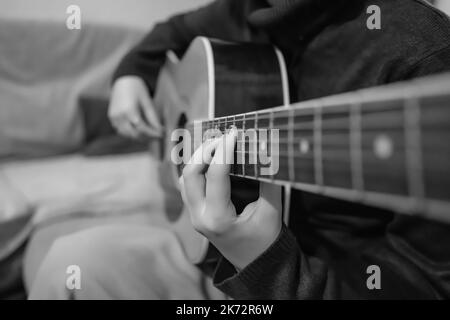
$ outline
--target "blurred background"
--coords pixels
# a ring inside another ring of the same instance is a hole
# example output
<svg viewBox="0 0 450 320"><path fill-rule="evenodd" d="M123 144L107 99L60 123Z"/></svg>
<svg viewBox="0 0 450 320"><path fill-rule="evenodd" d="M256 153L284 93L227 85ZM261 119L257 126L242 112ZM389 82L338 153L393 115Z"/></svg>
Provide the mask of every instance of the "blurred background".
<svg viewBox="0 0 450 320"><path fill-rule="evenodd" d="M148 29L158 20L166 17L175 12L193 8L206 3L211 0L118 0L114 1L104 0L37 0L0 0L1 8L0 13L0 17L4 18L25 19L50 19L58 21L63 21L66 17L60 14L70 5L73 4L79 5L83 11L83 19L100 23L115 24L144 29ZM450 0L435 0L428 2L433 2L437 6L448 13L450 13Z"/></svg>
<svg viewBox="0 0 450 320"><path fill-rule="evenodd" d="M154 24L178 12L196 8L209 0L84 0L77 1L61 0L0 0L0 299L26 299L26 288L32 283L37 268L55 238L85 228L107 223L155 224L164 222L166 212L170 211L162 200L164 195L158 183L157 161L150 155L146 144L127 140L117 135L108 121L107 111L111 77L120 60L131 47L137 43ZM81 8L82 30L68 30L66 26L67 7L74 4Z"/></svg>
<svg viewBox="0 0 450 320"><path fill-rule="evenodd" d="M25 19L39 19L59 21L65 21L66 16L65 13L67 7L72 4L80 6L82 10L83 21L90 22L119 25L143 29L147 29L151 28L155 21L163 19L174 13L191 9L209 2L211 0L117 0L113 1L107 0L7 0L0 0L0 18Z"/></svg>

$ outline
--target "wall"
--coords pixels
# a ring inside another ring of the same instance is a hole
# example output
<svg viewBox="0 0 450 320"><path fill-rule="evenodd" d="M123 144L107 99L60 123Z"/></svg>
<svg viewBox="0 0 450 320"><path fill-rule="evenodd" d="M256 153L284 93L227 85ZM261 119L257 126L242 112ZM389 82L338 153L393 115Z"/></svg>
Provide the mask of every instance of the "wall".
<svg viewBox="0 0 450 320"><path fill-rule="evenodd" d="M448 0L438 0L437 2L437 6L442 10L448 14L450 14L450 1Z"/></svg>
<svg viewBox="0 0 450 320"><path fill-rule="evenodd" d="M64 22L67 16L66 9L69 5L74 4L79 5L82 11L82 21L94 21L102 23L125 25L145 29L149 29L157 21L162 20L175 13L198 7L212 1L213 0L0 0L0 18L40 19L53 20ZM450 0L437 0L437 5L450 15Z"/></svg>
<svg viewBox="0 0 450 320"><path fill-rule="evenodd" d="M25 19L40 19L61 21L64 24L67 16L66 8L73 4L81 7L82 21L95 21L100 23L113 24L117 24L146 29L149 29L154 23L167 17L177 12L185 11L205 4L212 0L0 0L0 18Z"/></svg>

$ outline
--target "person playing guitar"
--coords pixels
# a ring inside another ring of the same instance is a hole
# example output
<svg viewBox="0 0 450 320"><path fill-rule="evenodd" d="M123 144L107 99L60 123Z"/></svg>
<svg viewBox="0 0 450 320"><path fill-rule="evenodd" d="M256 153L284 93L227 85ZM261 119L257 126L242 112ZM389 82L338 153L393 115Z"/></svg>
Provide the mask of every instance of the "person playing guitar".
<svg viewBox="0 0 450 320"><path fill-rule="evenodd" d="M193 157L183 170L181 179L181 191L194 228L209 239L220 254L213 267L213 283L222 292L235 299L332 299L421 298L442 299L450 297L450 226L440 221L401 214L387 209L307 191L293 190L290 195L289 224L282 222L283 203L281 186L265 182L243 181L238 177L230 177L231 165L220 162L226 154L232 158L238 134L236 128L221 137L206 141ZM195 38L200 36L228 41L275 45L284 55L289 82L290 102L299 102L420 77L450 71L450 21L446 15L422 0L218 0L198 10L178 15L156 26L122 61L115 73L109 113L111 121L121 134L136 138L143 136L162 136L163 129L154 100L159 73L170 50L180 59ZM123 226L120 231L99 227L64 238L64 242L56 242L42 265L30 294L30 298L67 297L67 290L53 290L56 281L49 281L66 262L62 253L70 246L82 246L70 261L83 261L92 281L83 292L75 292L75 297L88 297L123 298L215 298L224 296L203 289L201 278L184 257L177 238L166 234L161 241L155 240L154 229L142 227L138 232L132 227ZM368 29L368 6L377 6L381 13L381 29ZM104 266L110 261L109 268L120 270L120 284L112 285L111 272L102 272L95 261ZM94 249L75 241L92 237L96 244ZM390 152L389 144L380 139L381 156ZM371 283L371 270L379 271L381 280ZM142 243L136 250L130 250L130 243ZM188 287L190 294L176 295ZM121 268L122 260L133 267ZM308 145L302 145L300 149L308 151Z"/></svg>

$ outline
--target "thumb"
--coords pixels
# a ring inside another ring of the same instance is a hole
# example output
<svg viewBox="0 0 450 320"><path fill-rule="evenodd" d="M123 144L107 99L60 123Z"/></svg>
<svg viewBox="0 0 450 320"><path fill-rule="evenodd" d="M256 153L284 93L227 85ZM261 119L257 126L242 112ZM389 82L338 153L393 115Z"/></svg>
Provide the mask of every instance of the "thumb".
<svg viewBox="0 0 450 320"><path fill-rule="evenodd" d="M281 215L282 213L282 190L283 190L282 186L264 182L261 182L260 187L260 195L258 201L261 207L261 208L265 208L265 211L270 212L275 212Z"/></svg>

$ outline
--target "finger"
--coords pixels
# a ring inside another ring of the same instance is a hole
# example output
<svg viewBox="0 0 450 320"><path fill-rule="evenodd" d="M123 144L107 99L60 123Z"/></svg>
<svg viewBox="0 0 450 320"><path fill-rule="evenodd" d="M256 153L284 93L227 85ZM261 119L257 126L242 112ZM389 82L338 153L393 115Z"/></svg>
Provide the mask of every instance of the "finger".
<svg viewBox="0 0 450 320"><path fill-rule="evenodd" d="M219 141L218 139L206 142L199 147L186 165L183 170L183 181L186 203L192 210L190 211L198 212L203 204L205 197L205 189L206 183L205 176L205 172L213 157L213 152Z"/></svg>
<svg viewBox="0 0 450 320"><path fill-rule="evenodd" d="M215 153L217 146L220 142L221 137L220 138L212 139L206 141L197 148L192 156L189 160L184 169L183 173L199 173L204 174L207 168L211 163Z"/></svg>
<svg viewBox="0 0 450 320"><path fill-rule="evenodd" d="M138 137L142 135L150 137L159 137L161 136L161 132L157 130L151 128L146 124L145 123L142 117L144 116L139 113L140 112L129 112L124 116L127 122L128 121L129 122L132 128L133 132L133 137Z"/></svg>
<svg viewBox="0 0 450 320"><path fill-rule="evenodd" d="M144 94L141 99L142 107L144 113L143 116L147 123L157 132L162 132L162 125L156 112L153 104L151 99L148 94Z"/></svg>
<svg viewBox="0 0 450 320"><path fill-rule="evenodd" d="M137 138L139 134L137 130L131 123L139 121L138 116L134 113L126 113L122 112L116 114L110 115L111 122L116 129L121 135L133 138Z"/></svg>
<svg viewBox="0 0 450 320"><path fill-rule="evenodd" d="M111 125L118 131L119 128L121 124L125 121L126 121L126 116L123 114L110 114L109 117Z"/></svg>
<svg viewBox="0 0 450 320"><path fill-rule="evenodd" d="M110 117L110 122L112 127L117 131L118 131L119 126L122 120L116 117Z"/></svg>
<svg viewBox="0 0 450 320"><path fill-rule="evenodd" d="M142 121L140 122L136 122L132 124L133 126L140 135L148 137L159 138L162 136L162 131L157 130L150 127L143 122Z"/></svg>
<svg viewBox="0 0 450 320"><path fill-rule="evenodd" d="M132 138L136 138L138 137L138 133L136 129L126 120L125 119L121 121L116 125L116 128L121 135L126 136Z"/></svg>
<svg viewBox="0 0 450 320"><path fill-rule="evenodd" d="M124 118L135 128L143 124L143 120L141 116L138 111L133 110L128 112L124 115Z"/></svg>
<svg viewBox="0 0 450 320"><path fill-rule="evenodd" d="M206 198L207 204L220 209L226 209L230 203L231 190L229 172L230 174L230 167L234 160L234 151L237 135L237 131L234 127L228 134L223 136L220 141L215 150L215 153L207 172ZM212 210L220 214L221 210Z"/></svg>

